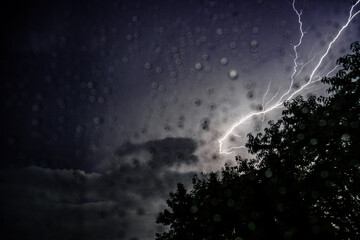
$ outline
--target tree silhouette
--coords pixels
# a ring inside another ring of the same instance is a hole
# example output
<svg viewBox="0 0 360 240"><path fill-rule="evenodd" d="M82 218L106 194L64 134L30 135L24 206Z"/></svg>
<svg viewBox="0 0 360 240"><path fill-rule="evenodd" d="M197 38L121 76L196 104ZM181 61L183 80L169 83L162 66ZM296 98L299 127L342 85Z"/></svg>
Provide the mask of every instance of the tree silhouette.
<svg viewBox="0 0 360 240"><path fill-rule="evenodd" d="M263 134L248 135L249 139L246 145L250 153L256 155L255 159L245 159L240 156L236 157L237 165L232 167L227 165L218 173L202 174L193 178L193 189L188 192L180 182L176 192L170 194L170 198L167 202L168 208L158 215L156 222L168 226L168 230L157 234L156 240L189 239L200 240L227 239L231 240L254 239L360 239L360 127L360 45L357 41L351 45L352 53L341 58L336 62L343 67L334 77L321 79L323 83L330 84L328 97L311 97L305 101L301 96L286 103L282 118L276 122L270 122Z"/></svg>

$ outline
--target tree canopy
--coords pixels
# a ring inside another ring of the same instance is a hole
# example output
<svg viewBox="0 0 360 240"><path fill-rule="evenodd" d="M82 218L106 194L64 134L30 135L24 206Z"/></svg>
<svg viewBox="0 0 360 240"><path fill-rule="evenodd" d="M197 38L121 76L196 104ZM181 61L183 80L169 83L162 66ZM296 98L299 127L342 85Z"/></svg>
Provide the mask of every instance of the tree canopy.
<svg viewBox="0 0 360 240"><path fill-rule="evenodd" d="M271 121L265 131L256 135L249 134L246 146L250 153L254 154L254 159L246 159L236 156L236 166L225 165L221 171L194 177L192 191L187 191L184 185L179 183L176 191L170 194L170 198L167 202L168 207L158 215L156 222L167 226L167 231L157 234L156 240L186 240L205 240L288 239L360 239L360 127L360 46L359 41L351 44L352 52L336 61L342 68L334 77L321 79L323 83L330 84L327 97L311 97L306 100L300 96L291 101L285 103L285 109L281 119L275 122Z"/></svg>

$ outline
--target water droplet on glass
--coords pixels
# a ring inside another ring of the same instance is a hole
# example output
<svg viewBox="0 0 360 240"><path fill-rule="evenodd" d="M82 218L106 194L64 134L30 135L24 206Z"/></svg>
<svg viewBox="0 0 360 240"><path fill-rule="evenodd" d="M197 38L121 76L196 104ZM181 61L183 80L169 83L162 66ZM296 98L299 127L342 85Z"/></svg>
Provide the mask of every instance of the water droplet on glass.
<svg viewBox="0 0 360 240"><path fill-rule="evenodd" d="M200 69L201 71L202 66L203 65L199 62L195 64L195 69L199 71Z"/></svg>
<svg viewBox="0 0 360 240"><path fill-rule="evenodd" d="M228 61L227 58L223 57L225 58L221 58L220 60L220 64L224 66L227 65Z"/></svg>
<svg viewBox="0 0 360 240"><path fill-rule="evenodd" d="M151 65L151 64L147 62L144 64L144 67L146 70L150 70L152 66Z"/></svg>
<svg viewBox="0 0 360 240"><path fill-rule="evenodd" d="M250 46L254 48L258 46L258 42L256 40L252 40L250 43Z"/></svg>
<svg viewBox="0 0 360 240"><path fill-rule="evenodd" d="M238 75L238 74L236 70L230 70L230 72L228 74L231 80L233 80L237 79Z"/></svg>
<svg viewBox="0 0 360 240"><path fill-rule="evenodd" d="M259 32L259 28L258 27L254 27L252 30L253 35L254 34L258 34Z"/></svg>
<svg viewBox="0 0 360 240"><path fill-rule="evenodd" d="M198 107L199 106L200 106L202 102L201 101L201 100L197 98L193 100L193 104Z"/></svg>
<svg viewBox="0 0 360 240"><path fill-rule="evenodd" d="M159 85L157 82L152 82L152 84L151 85L153 89L157 89Z"/></svg>

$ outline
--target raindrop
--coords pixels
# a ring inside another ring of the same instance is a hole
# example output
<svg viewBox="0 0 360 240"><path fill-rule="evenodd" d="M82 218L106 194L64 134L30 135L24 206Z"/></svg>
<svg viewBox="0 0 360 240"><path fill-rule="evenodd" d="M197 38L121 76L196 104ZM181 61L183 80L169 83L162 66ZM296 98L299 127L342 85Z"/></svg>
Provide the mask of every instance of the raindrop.
<svg viewBox="0 0 360 240"><path fill-rule="evenodd" d="M156 67L155 71L157 72L155 73L161 73L162 72L162 68L160 67Z"/></svg>
<svg viewBox="0 0 360 240"><path fill-rule="evenodd" d="M318 140L316 138L312 138L311 140L310 138L310 144L313 145L314 145L318 144Z"/></svg>
<svg viewBox="0 0 360 240"><path fill-rule="evenodd" d="M158 30L159 33L162 34L163 34L165 30L164 29L163 27L159 27Z"/></svg>
<svg viewBox="0 0 360 240"><path fill-rule="evenodd" d="M294 83L293 88L296 90L300 88L300 83Z"/></svg>
<svg viewBox="0 0 360 240"><path fill-rule="evenodd" d="M247 98L251 100L254 99L254 92L253 91L249 91L247 94Z"/></svg>
<svg viewBox="0 0 360 240"><path fill-rule="evenodd" d="M231 80L233 80L237 79L238 75L238 74L236 70L230 70L230 72L228 74Z"/></svg>
<svg viewBox="0 0 360 240"><path fill-rule="evenodd" d="M109 94L111 90L111 88L109 87L105 87L104 89L104 93L107 94Z"/></svg>
<svg viewBox="0 0 360 240"><path fill-rule="evenodd" d="M258 42L256 40L252 40L250 43L250 46L254 48L258 46Z"/></svg>
<svg viewBox="0 0 360 240"><path fill-rule="evenodd" d="M217 223L221 221L221 216L219 214L215 214L213 218L213 221Z"/></svg>
<svg viewBox="0 0 360 240"><path fill-rule="evenodd" d="M159 87L159 91L162 92L163 92L167 89L166 88L164 85L160 85Z"/></svg>
<svg viewBox="0 0 360 240"><path fill-rule="evenodd" d="M98 103L104 103L105 102L105 98L101 97L98 98Z"/></svg>
<svg viewBox="0 0 360 240"><path fill-rule="evenodd" d="M292 36L291 31L288 30L283 33L284 38L288 39L291 38L291 34Z"/></svg>
<svg viewBox="0 0 360 240"><path fill-rule="evenodd" d="M350 140L350 135L346 133L341 136L341 140L346 142Z"/></svg>
<svg viewBox="0 0 360 240"><path fill-rule="evenodd" d="M200 69L201 71L202 66L203 65L199 62L195 64L195 69L199 71Z"/></svg>
<svg viewBox="0 0 360 240"><path fill-rule="evenodd" d="M280 27L283 28L287 26L287 22L284 20L280 22Z"/></svg>
<svg viewBox="0 0 360 240"><path fill-rule="evenodd" d="M183 129L184 127L184 123L182 122L178 122L177 126L179 127L177 128Z"/></svg>
<svg viewBox="0 0 360 240"><path fill-rule="evenodd" d="M150 66L152 65L148 62L144 64L144 68L147 70L150 70L152 66Z"/></svg>
<svg viewBox="0 0 360 240"><path fill-rule="evenodd" d="M194 214L198 211L198 208L195 206L193 206L190 208L190 212Z"/></svg>
<svg viewBox="0 0 360 240"><path fill-rule="evenodd" d="M103 119L100 117L97 117L93 118L93 121L95 125L99 125L103 123Z"/></svg>
<svg viewBox="0 0 360 240"><path fill-rule="evenodd" d="M156 55L157 54L160 54L162 52L162 48L161 47L157 47L155 50Z"/></svg>
<svg viewBox="0 0 360 240"><path fill-rule="evenodd" d="M176 78L172 78L169 80L172 85L173 83L173 85L177 83L177 82Z"/></svg>
<svg viewBox="0 0 360 240"><path fill-rule="evenodd" d="M78 136L82 135L84 131L84 127L80 125L79 124L76 128L76 133Z"/></svg>
<svg viewBox="0 0 360 240"><path fill-rule="evenodd" d="M171 78L175 78L177 75L178 74L174 71L172 71L171 73L170 71L170 76Z"/></svg>
<svg viewBox="0 0 360 240"><path fill-rule="evenodd" d="M211 87L207 89L207 94L211 95L215 92L214 88Z"/></svg>
<svg viewBox="0 0 360 240"><path fill-rule="evenodd" d="M166 131L170 131L171 129L171 127L167 124L164 125L164 130Z"/></svg>
<svg viewBox="0 0 360 240"><path fill-rule="evenodd" d="M209 109L210 111L214 111L216 108L217 107L215 103L213 103L209 105Z"/></svg>
<svg viewBox="0 0 360 240"><path fill-rule="evenodd" d="M193 104L198 107L199 106L200 106L202 102L201 101L201 100L197 98L193 100Z"/></svg>
<svg viewBox="0 0 360 240"><path fill-rule="evenodd" d="M147 129L145 128L141 128L140 133L143 135L147 134Z"/></svg>
<svg viewBox="0 0 360 240"><path fill-rule="evenodd" d="M253 35L254 34L258 34L259 32L259 28L258 27L254 27L252 30Z"/></svg>
<svg viewBox="0 0 360 240"><path fill-rule="evenodd" d="M35 103L32 107L32 111L35 112L39 112L40 110L40 105L36 104Z"/></svg>
<svg viewBox="0 0 360 240"><path fill-rule="evenodd" d="M201 55L203 56L201 56L204 61L210 60L209 59L209 55L205 53L203 54Z"/></svg>
<svg viewBox="0 0 360 240"><path fill-rule="evenodd" d="M242 71L245 73L249 71L249 67L246 65L245 65L242 67Z"/></svg>
<svg viewBox="0 0 360 240"><path fill-rule="evenodd" d="M157 89L159 85L157 82L152 82L151 86L153 89Z"/></svg>
<svg viewBox="0 0 360 240"><path fill-rule="evenodd" d="M129 61L127 57L125 55L122 59L123 63L127 63Z"/></svg>
<svg viewBox="0 0 360 240"><path fill-rule="evenodd" d="M170 97L170 102L172 103L176 103L177 101L177 97L173 96Z"/></svg>
<svg viewBox="0 0 360 240"><path fill-rule="evenodd" d="M286 51L283 47L279 46L277 46L277 51L279 55L279 56L284 57L286 55Z"/></svg>
<svg viewBox="0 0 360 240"><path fill-rule="evenodd" d="M132 19L133 22L137 22L138 21L138 17L137 16L133 16Z"/></svg>
<svg viewBox="0 0 360 240"><path fill-rule="evenodd" d="M220 60L220 64L224 66L227 65L228 61L227 58L223 57L225 58L221 58Z"/></svg>
<svg viewBox="0 0 360 240"><path fill-rule="evenodd" d="M127 34L126 38L129 42L130 41L132 40L132 36L129 34Z"/></svg>
<svg viewBox="0 0 360 240"><path fill-rule="evenodd" d="M88 82L87 85L88 88L91 89L95 87L93 86L95 86L93 82Z"/></svg>
<svg viewBox="0 0 360 240"><path fill-rule="evenodd" d="M209 129L210 120L207 118L205 118L201 120L201 129L205 131L208 131Z"/></svg>

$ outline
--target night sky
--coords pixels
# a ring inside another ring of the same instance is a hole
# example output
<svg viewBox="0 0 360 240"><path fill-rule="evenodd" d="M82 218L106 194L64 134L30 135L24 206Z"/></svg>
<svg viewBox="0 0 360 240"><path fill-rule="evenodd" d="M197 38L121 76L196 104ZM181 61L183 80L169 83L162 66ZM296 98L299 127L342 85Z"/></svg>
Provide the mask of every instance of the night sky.
<svg viewBox="0 0 360 240"><path fill-rule="evenodd" d="M163 229L155 224L155 215L165 207L165 200L179 181L190 184L193 175L202 171L218 171L225 163L234 164L236 154L248 156L246 149L240 149L229 155L219 154L219 140L237 120L252 112L262 110L262 104L271 99L280 87L284 92L289 85L294 66L294 45L298 43L300 35L298 19L292 7L292 1L278 0L210 1L206 0L122 1L88 1L5 1L1 7L1 49L0 54L1 86L0 224L7 229L1 233L12 239L154 239L155 233ZM308 0L296 2L296 7L302 14L304 36L297 62L303 67L295 82L293 90L306 82L312 70L347 18L352 4L351 0ZM351 23L334 45L317 73L320 78L335 67L337 58L347 53L352 42L360 39L359 15ZM224 142L226 146L239 146L246 142L245 134L260 132L269 120L278 119L281 112L280 108L263 117L253 118L244 125L236 129L236 134ZM301 93L305 96L324 94L326 87L319 83Z"/></svg>

